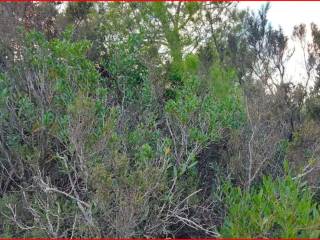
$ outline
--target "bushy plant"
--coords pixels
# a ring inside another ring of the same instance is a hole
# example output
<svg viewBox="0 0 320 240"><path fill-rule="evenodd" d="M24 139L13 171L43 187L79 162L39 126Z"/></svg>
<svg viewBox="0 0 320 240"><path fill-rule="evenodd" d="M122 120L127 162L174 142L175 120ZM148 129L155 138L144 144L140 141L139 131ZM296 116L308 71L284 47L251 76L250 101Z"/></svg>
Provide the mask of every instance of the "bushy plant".
<svg viewBox="0 0 320 240"><path fill-rule="evenodd" d="M229 74L222 70L219 71L216 66L212 67L215 74L213 74L210 82L205 81L198 75L199 65L199 61L197 56L188 55L184 63L184 74L182 86L176 88L176 98L168 101L165 106L166 116L166 122L171 136L173 152L176 161L176 165L182 167L182 173L190 166L195 166L194 158L208 143L218 141L223 137L223 131L226 129L234 129L240 126L244 119L243 108L241 101L241 96L236 88L232 84L232 74ZM221 84L229 85L225 93L221 92Z"/></svg>
<svg viewBox="0 0 320 240"><path fill-rule="evenodd" d="M120 238L153 237L319 237L319 210L308 184L318 185L319 118L318 83L309 95L306 86L284 83L287 58L291 56L287 44L287 37L279 30L269 27L266 17L269 4L257 14L237 10L231 3L94 3L68 4L63 12L56 9L58 3L25 3L23 8L14 4L0 4L0 14L12 22L0 38L0 114L0 237L45 237L64 238L87 237L116 237ZM319 63L318 44L307 48L310 55L308 78L312 79L312 68ZM285 174L282 165L284 158L295 164L294 174ZM319 31L313 26L313 36ZM233 184L223 184L231 178ZM296 28L303 36L305 30ZM19 33L13 28L20 25Z"/></svg>
<svg viewBox="0 0 320 240"><path fill-rule="evenodd" d="M320 216L319 207L313 199L313 195L310 189L289 174L284 177L273 180L269 177L264 177L263 181L261 186L252 187L249 191L242 190L238 187L234 187L230 184L226 185L224 190L227 212L223 227L221 229L221 233L223 237L249 238L277 238L314 238L320 236L319 224Z"/></svg>

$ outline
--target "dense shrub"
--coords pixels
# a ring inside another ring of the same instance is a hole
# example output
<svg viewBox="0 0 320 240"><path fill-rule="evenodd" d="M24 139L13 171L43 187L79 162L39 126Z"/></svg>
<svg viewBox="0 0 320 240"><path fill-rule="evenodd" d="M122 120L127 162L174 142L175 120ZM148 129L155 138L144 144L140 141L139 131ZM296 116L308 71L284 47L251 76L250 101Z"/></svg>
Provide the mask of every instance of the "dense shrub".
<svg viewBox="0 0 320 240"><path fill-rule="evenodd" d="M227 212L224 224L221 230L222 237L252 238L250 237L287 238L315 238L320 236L319 226L320 214L318 204L314 201L312 191L297 179L293 179L289 174L284 177L273 180L268 177L264 177L262 184L247 191L241 189L230 185L226 185L224 190Z"/></svg>
<svg viewBox="0 0 320 240"><path fill-rule="evenodd" d="M0 4L0 12L11 21L0 38L0 115L0 237L46 237L63 238L86 237L117 237L121 238L154 237L319 237L319 211L314 189L318 188L319 156L318 82L310 94L306 86L284 82L286 61L290 56L287 37L280 31L268 26L267 16L268 4L257 14L241 11L233 4L223 2L191 3L69 3L65 10L57 11L58 3ZM314 43L307 48L310 58L307 75L319 71L318 30L313 24ZM303 44L304 27L296 28L296 34ZM286 158L290 164L293 174L287 174L283 164Z"/></svg>

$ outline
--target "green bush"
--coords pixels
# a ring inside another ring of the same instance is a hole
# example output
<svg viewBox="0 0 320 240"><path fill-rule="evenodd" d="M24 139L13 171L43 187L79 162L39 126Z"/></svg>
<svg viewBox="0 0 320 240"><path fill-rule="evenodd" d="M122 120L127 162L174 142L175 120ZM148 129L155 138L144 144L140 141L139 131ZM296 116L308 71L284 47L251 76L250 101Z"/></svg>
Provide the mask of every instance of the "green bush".
<svg viewBox="0 0 320 240"><path fill-rule="evenodd" d="M280 31L267 29L266 10L262 10L257 17L235 9L228 3L145 3L71 4L42 21L42 16L49 15L38 10L40 6L54 10L56 5L34 4L26 5L25 11L14 11L14 17L24 29L0 38L0 102L0 237L111 238L243 237L319 237L319 210L310 188L301 183L302 179L317 185L318 168L317 161L320 103L318 93L305 97L306 89L300 87L293 91L290 84L281 84L270 88L269 82L275 71L281 70L287 41ZM302 169L301 180L295 180L280 167L286 158L298 169ZM247 186L246 190L225 183L230 176L235 177L235 186ZM261 178L267 171L273 178ZM0 11L11 8L0 4ZM279 69L272 66L279 60Z"/></svg>
<svg viewBox="0 0 320 240"><path fill-rule="evenodd" d="M297 180L294 180L289 174L283 178L277 178L275 181L268 177L263 178L262 186L253 188L248 191L242 190L238 187L234 187L227 183L224 191L226 198L227 214L221 231L222 237L234 237L239 238L256 237L302 238L314 238L320 236L320 222L319 207L313 200L313 196L310 189Z"/></svg>

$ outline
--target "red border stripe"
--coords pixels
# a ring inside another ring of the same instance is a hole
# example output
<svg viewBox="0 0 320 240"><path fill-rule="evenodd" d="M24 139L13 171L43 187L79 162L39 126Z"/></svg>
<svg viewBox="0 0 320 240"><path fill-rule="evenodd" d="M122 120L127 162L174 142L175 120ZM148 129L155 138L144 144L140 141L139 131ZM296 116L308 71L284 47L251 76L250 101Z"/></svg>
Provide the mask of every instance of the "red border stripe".
<svg viewBox="0 0 320 240"><path fill-rule="evenodd" d="M35 1L31 0L0 0L0 2L259 2L263 3L268 2L320 2L320 0L271 0L267 1L261 0L65 0L61 1L47 0L39 0Z"/></svg>

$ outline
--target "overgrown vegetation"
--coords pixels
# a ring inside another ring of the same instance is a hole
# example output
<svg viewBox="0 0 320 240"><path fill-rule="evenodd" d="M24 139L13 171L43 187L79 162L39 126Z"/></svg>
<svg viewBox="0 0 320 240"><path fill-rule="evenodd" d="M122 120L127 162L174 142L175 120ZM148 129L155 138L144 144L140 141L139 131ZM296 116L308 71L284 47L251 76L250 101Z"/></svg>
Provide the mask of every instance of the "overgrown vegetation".
<svg viewBox="0 0 320 240"><path fill-rule="evenodd" d="M319 194L319 108L320 33L316 25L311 26L313 42L307 43L305 24L294 28L293 36L304 52L306 75L299 85L288 81L287 62L293 54L281 29L274 29L267 21L268 5L263 6L258 14L239 10L236 4L219 2L93 3L68 3L63 10L60 3L1 3L0 8L3 33L0 37L0 237L123 237L280 237L284 238L307 237L320 237Z"/></svg>
<svg viewBox="0 0 320 240"><path fill-rule="evenodd" d="M290 175L286 175L281 178L273 180L269 177L264 178L261 187L253 189L249 191L242 191L238 186L237 188L226 185L224 192L227 206L229 206L228 212L221 231L223 236L240 238L247 237L269 237L292 238L314 238L319 236L319 209L317 205L313 200L313 196L311 191L308 187L304 186Z"/></svg>

